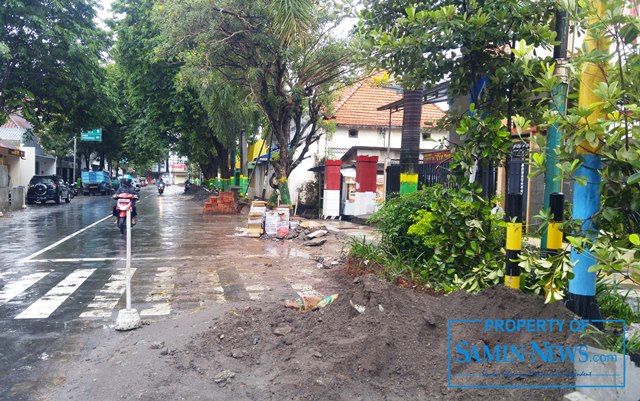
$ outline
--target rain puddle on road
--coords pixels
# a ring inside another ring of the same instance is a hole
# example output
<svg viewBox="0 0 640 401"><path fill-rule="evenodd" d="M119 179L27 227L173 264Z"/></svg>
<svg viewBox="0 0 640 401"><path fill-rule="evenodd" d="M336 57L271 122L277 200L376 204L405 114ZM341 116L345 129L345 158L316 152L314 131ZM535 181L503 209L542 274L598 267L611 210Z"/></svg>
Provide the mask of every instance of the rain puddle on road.
<svg viewBox="0 0 640 401"><path fill-rule="evenodd" d="M280 243L274 244L270 244L266 243L265 246L265 254L272 257L292 258L297 257L308 259L312 258L309 254L296 248L291 247L288 245Z"/></svg>

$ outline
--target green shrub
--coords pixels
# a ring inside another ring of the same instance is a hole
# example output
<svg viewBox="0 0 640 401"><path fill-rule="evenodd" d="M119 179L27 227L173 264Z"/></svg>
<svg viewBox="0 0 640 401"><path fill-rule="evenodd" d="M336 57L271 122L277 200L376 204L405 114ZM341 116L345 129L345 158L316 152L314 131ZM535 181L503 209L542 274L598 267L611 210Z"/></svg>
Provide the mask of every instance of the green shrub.
<svg viewBox="0 0 640 401"><path fill-rule="evenodd" d="M391 254L401 255L403 260L431 287L450 291L456 288L463 288L473 292L499 282L504 266L504 255L501 251L505 238L503 223L491 212L492 204L472 190L434 186L388 201L370 220L376 224L382 234L381 247Z"/></svg>
<svg viewBox="0 0 640 401"><path fill-rule="evenodd" d="M387 200L381 209L374 214L369 220L371 223L375 224L381 233L381 245L385 248L392 249L396 248L401 249L408 255L415 257L423 253L422 249L421 240L415 236L408 234L409 227L413 224L411 216L415 214L420 210L424 208L435 200L433 192L428 189L419 191L390 199Z"/></svg>

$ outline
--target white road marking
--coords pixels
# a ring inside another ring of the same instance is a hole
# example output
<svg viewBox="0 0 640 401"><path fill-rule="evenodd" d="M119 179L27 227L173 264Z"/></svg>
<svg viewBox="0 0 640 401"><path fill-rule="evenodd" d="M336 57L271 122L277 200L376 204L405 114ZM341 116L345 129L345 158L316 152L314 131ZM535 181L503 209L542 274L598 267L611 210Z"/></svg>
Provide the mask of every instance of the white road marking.
<svg viewBox="0 0 640 401"><path fill-rule="evenodd" d="M50 259L40 259L22 260L26 263L67 263L90 262L117 261L125 261L125 258L115 257L104 257L100 258L72 258ZM160 260L164 261L171 260L208 260L208 259L220 257L219 255L203 256L197 256L189 257L191 256L171 257L137 257L133 254L132 259L139 261L151 261Z"/></svg>
<svg viewBox="0 0 640 401"><path fill-rule="evenodd" d="M33 273L23 277L17 281L7 283L2 291L0 291L0 305L2 305L9 301L27 289L47 275L52 271L48 271L46 272L41 272Z"/></svg>
<svg viewBox="0 0 640 401"><path fill-rule="evenodd" d="M124 261L126 258L68 258L64 259L34 259L25 261L22 263L69 263L88 262L92 262L115 261Z"/></svg>
<svg viewBox="0 0 640 401"><path fill-rule="evenodd" d="M113 216L109 215L102 219L66 237L31 255L19 261L18 263L24 263L29 261L33 258L59 245L72 238L85 231L106 220Z"/></svg>
<svg viewBox="0 0 640 401"><path fill-rule="evenodd" d="M209 272L210 281L213 286L214 296L216 303L221 304L227 303L224 295L224 290L221 283L218 273L214 269L210 269Z"/></svg>
<svg viewBox="0 0 640 401"><path fill-rule="evenodd" d="M87 306L87 310L80 315L80 318L110 318L114 310L126 288L125 275L125 269L119 269L118 272L110 276L109 280L101 290L96 295L91 303ZM136 270L134 267L131 271L131 275L133 276Z"/></svg>
<svg viewBox="0 0 640 401"><path fill-rule="evenodd" d="M307 296L315 296L322 297L323 295L317 291L313 289L311 285L303 283L290 283L291 287L295 290L300 297Z"/></svg>
<svg viewBox="0 0 640 401"><path fill-rule="evenodd" d="M78 269L73 272L41 298L28 307L27 309L18 315L15 319L41 319L46 318L52 314L71 294L77 290L80 286L96 269Z"/></svg>
<svg viewBox="0 0 640 401"><path fill-rule="evenodd" d="M268 286L260 283L257 284L249 285L245 285L245 290L248 292L250 300L256 301L261 299L264 292L271 290ZM252 276L246 273L239 273L243 283L251 282Z"/></svg>
<svg viewBox="0 0 640 401"><path fill-rule="evenodd" d="M126 258L112 257L88 258L70 258L48 259L29 259L38 255L34 254L27 258L20 260L19 263L68 263L91 262L116 261L124 261ZM151 261L160 260L164 261L171 260L209 260L223 257L224 255L191 256L168 257L138 257L133 254L132 259L143 261ZM278 256L270 255L251 254L253 255L250 255L237 256L236 258L247 259L260 258L258 259L275 258Z"/></svg>
<svg viewBox="0 0 640 401"><path fill-rule="evenodd" d="M269 291L270 288L268 286L261 284L257 284L255 285L247 286L245 287L248 293L251 300L259 300L261 299L264 292Z"/></svg>
<svg viewBox="0 0 640 401"><path fill-rule="evenodd" d="M169 303L164 303L166 304L156 304L149 308L142 310L140 313L141 316L156 316L169 315L171 311L171 307Z"/></svg>
<svg viewBox="0 0 640 401"><path fill-rule="evenodd" d="M171 309L170 304L170 300L172 296L172 290L174 289L173 278L177 272L177 268L173 267L159 267L154 279L155 288L153 292L152 292L145 298L145 302L150 303L156 303L150 307L140 311L140 316L149 316L166 315L170 314Z"/></svg>

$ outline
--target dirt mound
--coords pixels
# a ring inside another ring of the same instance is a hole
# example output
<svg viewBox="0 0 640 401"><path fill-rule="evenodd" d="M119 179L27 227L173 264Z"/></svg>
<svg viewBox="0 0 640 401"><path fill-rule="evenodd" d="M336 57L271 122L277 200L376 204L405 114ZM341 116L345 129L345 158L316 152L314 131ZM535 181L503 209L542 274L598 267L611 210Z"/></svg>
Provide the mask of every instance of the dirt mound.
<svg viewBox="0 0 640 401"><path fill-rule="evenodd" d="M187 196L191 196L191 200L197 202L202 202L209 199L209 197L215 194L210 191L202 186L192 185L187 192L183 194Z"/></svg>
<svg viewBox="0 0 640 401"><path fill-rule="evenodd" d="M502 286L495 287L477 295L458 293L445 297L437 298L393 286L369 276L364 276L347 285L348 289L332 304L316 312L299 312L281 307L263 308L251 307L230 312L227 319L212 322L210 330L195 337L173 359L180 371L218 385L217 391L221 399L310 400L482 400L490 399L531 400L531 389L447 389L448 319L573 319L561 305L544 305L542 298L529 296ZM525 333L517 336L519 344L533 340L561 345L578 343L576 335L566 331L551 333ZM453 334L489 345L513 342L514 333L486 333L479 338L478 330L462 329ZM568 362L553 364L526 364L523 368L540 372L573 371L573 363ZM565 389L536 389L536 399L561 399ZM504 384L516 385L544 383L545 378L526 378L506 378ZM456 372L474 372L492 366L483 362L462 369L457 368ZM567 378L565 383L572 384L573 378Z"/></svg>

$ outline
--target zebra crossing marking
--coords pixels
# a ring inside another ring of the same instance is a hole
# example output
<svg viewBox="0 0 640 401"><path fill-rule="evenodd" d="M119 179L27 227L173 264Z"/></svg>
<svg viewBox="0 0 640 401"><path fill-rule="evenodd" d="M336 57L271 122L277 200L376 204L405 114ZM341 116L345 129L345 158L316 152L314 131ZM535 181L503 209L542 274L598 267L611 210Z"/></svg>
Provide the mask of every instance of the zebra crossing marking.
<svg viewBox="0 0 640 401"><path fill-rule="evenodd" d="M245 289L249 296L250 300L255 301L260 300L265 292L269 291L271 289L266 285L261 283L250 285L246 285L246 283L251 281L251 275L244 273L239 273L240 278L241 278L243 283L245 283Z"/></svg>
<svg viewBox="0 0 640 401"><path fill-rule="evenodd" d="M172 290L174 289L173 278L177 272L177 267L159 267L153 281L155 285L155 289L145 298L145 302L154 304L149 308L147 308L140 311L140 316L151 316L166 315L170 314L171 310L170 300L172 296Z"/></svg>
<svg viewBox="0 0 640 401"><path fill-rule="evenodd" d="M49 317L66 299L78 289L81 285L96 269L76 269L63 280L16 317L14 319L41 319Z"/></svg>
<svg viewBox="0 0 640 401"><path fill-rule="evenodd" d="M315 296L322 297L323 295L313 288L312 285L304 283L290 283L290 285L296 292L300 297L307 296Z"/></svg>
<svg viewBox="0 0 640 401"><path fill-rule="evenodd" d="M113 312L126 288L125 275L125 269L118 269L117 273L111 275L108 281L100 291L96 294L91 303L87 305L87 310L80 315L80 318L107 318L111 317ZM132 277L135 273L136 269L132 267L131 272Z"/></svg>
<svg viewBox="0 0 640 401"><path fill-rule="evenodd" d="M257 285L253 285L247 286L245 287L249 295L250 300L260 300L264 292L268 291L271 289L267 286L262 284L255 284Z"/></svg>
<svg viewBox="0 0 640 401"><path fill-rule="evenodd" d="M39 272L33 273L23 277L17 281L7 283L2 291L0 291L0 306L6 303L18 295L25 291L30 287L43 278L48 275L52 271L48 271L44 272Z"/></svg>
<svg viewBox="0 0 640 401"><path fill-rule="evenodd" d="M210 283L213 285L214 299L216 303L221 304L227 303L224 294L224 289L221 282L219 275L216 270L212 269L208 269Z"/></svg>
<svg viewBox="0 0 640 401"><path fill-rule="evenodd" d="M14 319L46 319L63 304L97 269L77 269L19 314ZM126 288L124 269L117 269L109 278L102 288L96 291L95 296L78 317L82 319L95 318L110 318ZM159 267L153 278L153 289L143 298L148 307L140 311L141 316L158 316L171 314L171 302L175 288L174 279L178 272L176 267ZM8 302L22 293L53 271L42 271L27 275L16 281L7 283L0 293L0 306ZM223 285L216 269L208 268L205 285L209 288L207 292L217 304L223 304L227 302ZM272 291L268 285L261 283L251 283L252 277L248 274L239 273L250 300L255 301L261 300L266 292ZM319 292L315 290L311 284L299 282L293 278L285 277L290 287L301 297L307 295L322 296ZM133 276L137 269L132 269Z"/></svg>

